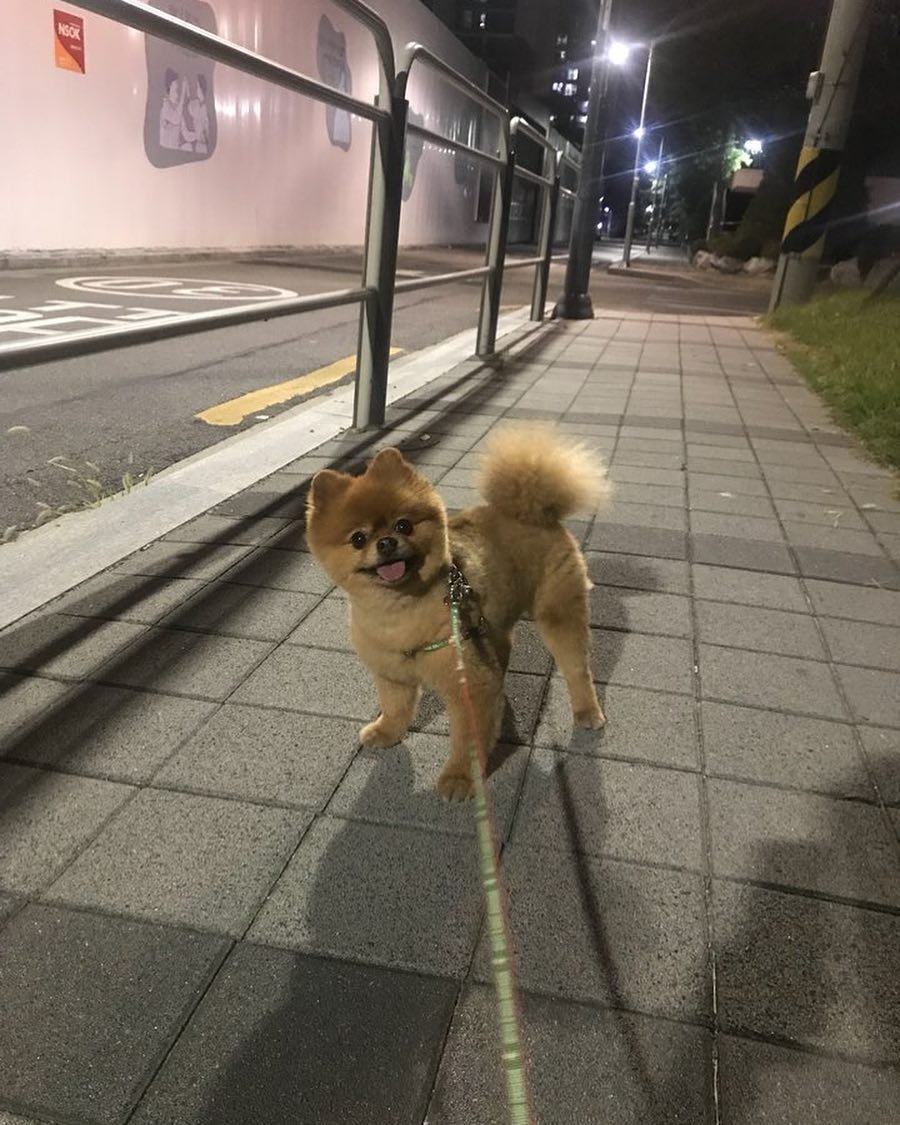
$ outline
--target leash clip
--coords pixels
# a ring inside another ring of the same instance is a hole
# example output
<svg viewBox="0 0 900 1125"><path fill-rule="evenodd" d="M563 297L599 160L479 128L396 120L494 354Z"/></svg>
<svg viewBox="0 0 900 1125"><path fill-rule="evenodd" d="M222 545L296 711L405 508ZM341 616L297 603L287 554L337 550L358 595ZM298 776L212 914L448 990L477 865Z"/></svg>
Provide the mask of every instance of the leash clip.
<svg viewBox="0 0 900 1125"><path fill-rule="evenodd" d="M458 606L472 593L472 589L468 584L462 572L455 566L451 566L448 575L448 595L445 599L445 603Z"/></svg>

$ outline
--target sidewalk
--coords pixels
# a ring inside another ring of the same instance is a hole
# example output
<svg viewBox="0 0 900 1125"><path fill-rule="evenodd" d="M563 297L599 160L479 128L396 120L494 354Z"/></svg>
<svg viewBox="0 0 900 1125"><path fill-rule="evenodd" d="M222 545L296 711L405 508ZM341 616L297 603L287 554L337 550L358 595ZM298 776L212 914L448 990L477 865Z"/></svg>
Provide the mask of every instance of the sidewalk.
<svg viewBox="0 0 900 1125"><path fill-rule="evenodd" d="M900 1089L900 510L887 474L866 462L750 320L620 314L552 327L502 371L445 374L391 409L389 438L438 481L450 507L474 502L473 471L481 438L505 418L553 418L608 457L616 490L611 509L579 524L594 581L595 669L609 723L604 734L571 731L565 696L529 623L520 626L508 687L510 711L491 787L501 830L531 1081L541 1125L758 1125L886 1125L897 1120ZM0 1125L73 1122L146 1125L500 1125L506 1117L470 807L444 805L432 790L445 751L445 716L426 699L415 734L396 751L359 751L355 732L374 712L374 695L349 648L342 600L304 549L301 520L306 480L319 466L354 464L372 451L354 434L329 442L0 634L0 950Z"/></svg>

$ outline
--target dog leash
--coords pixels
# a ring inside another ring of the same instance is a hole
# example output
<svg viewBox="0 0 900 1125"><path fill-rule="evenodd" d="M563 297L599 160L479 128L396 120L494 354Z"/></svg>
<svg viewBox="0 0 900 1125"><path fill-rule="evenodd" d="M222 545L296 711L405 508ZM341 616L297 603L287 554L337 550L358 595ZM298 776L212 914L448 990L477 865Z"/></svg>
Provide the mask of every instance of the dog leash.
<svg viewBox="0 0 900 1125"><path fill-rule="evenodd" d="M476 828L479 846L479 870L485 902L502 1046L502 1057L511 1125L532 1125L533 1120L522 1048L515 992L510 939L500 880L496 836L485 788L486 753L479 737L477 719L467 680L463 656L464 633L460 621L460 606L471 591L461 571L455 566L450 568L448 598L451 626L451 638L456 654L456 666L472 736L469 740L470 769L474 790Z"/></svg>

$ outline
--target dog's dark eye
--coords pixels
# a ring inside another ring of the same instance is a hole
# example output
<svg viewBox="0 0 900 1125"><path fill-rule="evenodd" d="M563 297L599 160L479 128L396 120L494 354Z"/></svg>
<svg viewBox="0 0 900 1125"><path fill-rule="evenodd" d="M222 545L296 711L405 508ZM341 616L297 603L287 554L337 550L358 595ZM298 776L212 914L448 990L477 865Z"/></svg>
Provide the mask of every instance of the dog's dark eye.
<svg viewBox="0 0 900 1125"><path fill-rule="evenodd" d="M407 519L398 519L395 524L395 530L400 534L406 536L411 535L413 531L413 524Z"/></svg>
<svg viewBox="0 0 900 1125"><path fill-rule="evenodd" d="M361 531L355 531L350 538L350 543L355 549L360 550L364 548L367 542L367 535Z"/></svg>

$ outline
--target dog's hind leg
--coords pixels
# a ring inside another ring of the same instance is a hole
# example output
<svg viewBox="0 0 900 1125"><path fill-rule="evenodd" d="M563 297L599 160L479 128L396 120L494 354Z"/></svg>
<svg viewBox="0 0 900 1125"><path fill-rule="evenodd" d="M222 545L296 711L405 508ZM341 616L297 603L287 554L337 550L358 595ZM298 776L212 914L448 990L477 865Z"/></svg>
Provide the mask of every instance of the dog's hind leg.
<svg viewBox="0 0 900 1125"><path fill-rule="evenodd" d="M606 720L598 700L591 674L589 612L587 596L587 579L581 557L571 556L545 577L536 593L533 610L536 625L542 638L566 681L575 722L579 727L601 728Z"/></svg>

